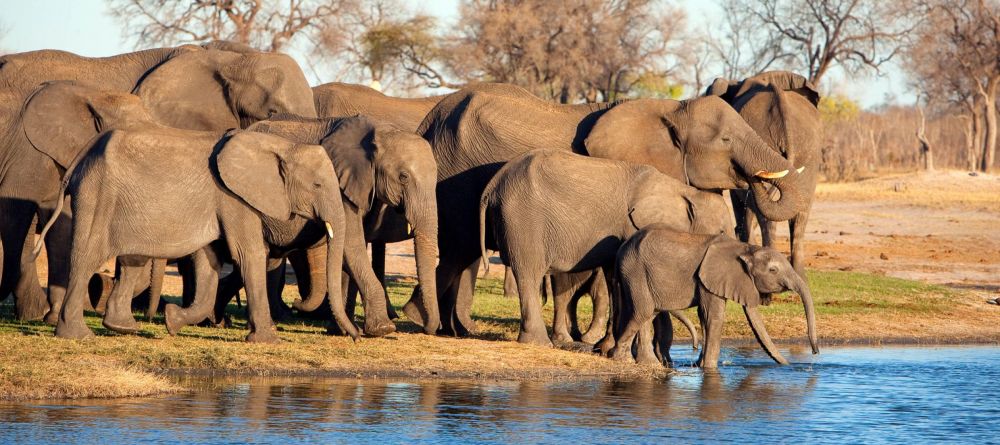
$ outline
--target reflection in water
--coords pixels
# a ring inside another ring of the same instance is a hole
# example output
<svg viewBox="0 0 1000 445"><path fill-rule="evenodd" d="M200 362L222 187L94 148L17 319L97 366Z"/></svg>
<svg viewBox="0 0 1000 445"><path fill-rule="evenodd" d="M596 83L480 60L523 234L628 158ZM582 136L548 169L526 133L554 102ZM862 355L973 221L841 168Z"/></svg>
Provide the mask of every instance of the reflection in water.
<svg viewBox="0 0 1000 445"><path fill-rule="evenodd" d="M438 441L527 443L563 441L586 442L649 442L670 437L693 441L789 442L808 438L810 442L940 440L981 442L997 439L1000 410L995 383L1000 380L1000 347L952 347L944 348L827 348L820 356L791 352L792 366L778 367L754 350L726 350L731 363L712 373L686 367L665 381L615 382L547 382L387 381L311 379L191 380L197 391L165 397L124 400L44 403L0 404L0 443L213 442L371 442ZM689 350L678 347L679 363L695 359Z"/></svg>

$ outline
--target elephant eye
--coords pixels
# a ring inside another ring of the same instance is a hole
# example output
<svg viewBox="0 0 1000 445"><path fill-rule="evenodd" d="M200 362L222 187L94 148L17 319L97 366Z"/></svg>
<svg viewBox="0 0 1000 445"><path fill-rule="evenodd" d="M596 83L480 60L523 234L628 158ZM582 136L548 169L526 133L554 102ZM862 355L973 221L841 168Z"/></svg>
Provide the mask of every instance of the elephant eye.
<svg viewBox="0 0 1000 445"><path fill-rule="evenodd" d="M727 136L724 136L720 139L724 142L729 143L731 140L731 138Z"/></svg>
<svg viewBox="0 0 1000 445"><path fill-rule="evenodd" d="M768 272L772 274L777 274L778 272L778 268L774 266L770 266L772 267L769 267Z"/></svg>
<svg viewBox="0 0 1000 445"><path fill-rule="evenodd" d="M313 185L314 188L318 189L322 188L322 184L318 182L314 182Z"/></svg>
<svg viewBox="0 0 1000 445"><path fill-rule="evenodd" d="M404 184L408 182L409 178L409 174L405 171L401 171L399 175L399 181Z"/></svg>

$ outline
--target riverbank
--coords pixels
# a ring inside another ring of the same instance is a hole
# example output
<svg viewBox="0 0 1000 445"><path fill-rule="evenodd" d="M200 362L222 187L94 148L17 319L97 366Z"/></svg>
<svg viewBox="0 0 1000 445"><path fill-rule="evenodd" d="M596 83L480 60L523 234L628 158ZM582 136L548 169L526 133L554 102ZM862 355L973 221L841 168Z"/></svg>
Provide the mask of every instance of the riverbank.
<svg viewBox="0 0 1000 445"><path fill-rule="evenodd" d="M348 338L325 336L322 323L300 322L279 325L280 345L252 345L241 342L246 333L242 318L237 317L234 329L188 328L176 337L168 336L160 320L143 324L138 336L122 336L105 331L95 315L86 318L99 337L88 341L65 341L52 337L53 328L41 323L14 322L10 304L0 305L0 400L141 396L186 390L170 375L295 375L360 378L451 378L496 380L655 379L667 375L664 369L614 362L595 355L516 344L518 301L502 297L502 283L495 279L481 280L473 310L480 331L472 338L460 339L419 335L416 325L404 320L398 322L399 332L383 338L363 338L355 343ZM896 343L1000 343L1000 308L984 304L976 293L900 279L851 272L829 271L809 274L816 301L821 344ZM803 346L805 326L801 304L794 295L780 295L762 311L771 334L782 348ZM728 305L725 337L741 344L753 338L738 305ZM394 277L389 286L391 299L398 309L407 298L414 284L411 279ZM582 323L589 323L589 304L581 304ZM684 343L690 337L678 325L677 340ZM294 299L294 290L286 290L286 299ZM546 306L546 315L551 321L551 303ZM688 316L697 319L693 309Z"/></svg>

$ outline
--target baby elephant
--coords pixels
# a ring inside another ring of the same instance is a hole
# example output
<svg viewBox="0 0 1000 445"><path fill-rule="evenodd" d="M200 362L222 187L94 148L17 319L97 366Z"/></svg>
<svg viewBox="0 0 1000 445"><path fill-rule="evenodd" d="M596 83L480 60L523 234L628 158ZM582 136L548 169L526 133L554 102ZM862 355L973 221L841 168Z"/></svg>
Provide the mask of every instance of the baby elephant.
<svg viewBox="0 0 1000 445"><path fill-rule="evenodd" d="M521 326L518 342L551 345L542 319L540 290L543 276L548 273L575 272L602 268L607 273L611 272L619 246L639 229L656 222L676 230L709 234L732 233L729 211L721 195L698 190L659 172L650 166L590 157L558 151L534 150L515 158L502 167L485 188L480 202L480 234L484 258L487 246L498 250L504 263L510 267L517 282L521 308Z"/></svg>
<svg viewBox="0 0 1000 445"><path fill-rule="evenodd" d="M814 354L818 352L813 301L807 284L794 270L784 256L772 248L755 246L740 242L727 235L702 235L680 232L663 225L653 225L638 232L619 248L616 270L622 321L627 321L617 334L616 346L611 353L612 359L631 360L631 346L636 335L645 324L650 322L658 312L684 309L697 306L704 333L704 344L698 365L704 368L717 368L727 299L742 304L747 319L761 346L777 363L788 364L771 341L757 307L761 301L761 295L792 290L801 296L806 315L809 340ZM646 341L638 345L640 362L654 359Z"/></svg>

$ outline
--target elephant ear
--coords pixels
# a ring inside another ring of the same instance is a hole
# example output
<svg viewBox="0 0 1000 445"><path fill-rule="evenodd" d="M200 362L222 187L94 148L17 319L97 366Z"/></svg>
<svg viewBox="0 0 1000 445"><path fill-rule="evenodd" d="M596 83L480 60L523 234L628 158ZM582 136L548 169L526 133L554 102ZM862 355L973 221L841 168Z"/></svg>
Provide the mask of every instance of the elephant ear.
<svg viewBox="0 0 1000 445"><path fill-rule="evenodd" d="M284 178L285 159L294 143L279 137L260 133L241 131L230 131L226 136L216 157L216 164L220 178L225 186L252 207L267 216L281 220L288 220L292 211Z"/></svg>
<svg viewBox="0 0 1000 445"><path fill-rule="evenodd" d="M227 100L222 81L216 74L213 65L212 55L226 52L198 50L194 51L180 52L169 60L154 68L134 87L133 93L140 97L152 116L157 122L176 128L194 130L214 130L239 127L240 123L233 109Z"/></svg>
<svg viewBox="0 0 1000 445"><path fill-rule="evenodd" d="M680 230L688 226L693 214L691 203L684 198L687 205L687 214L681 214L676 211L674 197L678 195L677 188L683 184L657 172L651 167L643 165L632 167L641 170L635 176L634 186L631 192L635 198L629 209L629 219L636 230L658 223L667 225L676 230Z"/></svg>
<svg viewBox="0 0 1000 445"><path fill-rule="evenodd" d="M710 292L748 307L758 306L760 302L760 295L755 286L750 274L752 262L752 256L749 251L749 246L725 236L720 235L712 239L703 259L698 272L699 280Z"/></svg>
<svg viewBox="0 0 1000 445"><path fill-rule="evenodd" d="M683 163L681 148L680 124L675 116L682 107L682 102L663 99L640 99L619 104L602 115L591 129L584 143L587 154L591 156L651 165L660 171L672 176L684 174L673 167Z"/></svg>
<svg viewBox="0 0 1000 445"><path fill-rule="evenodd" d="M784 91L790 91L801 95L811 102L814 106L818 106L820 95L815 86L804 77L795 73L784 71L773 71L760 74L746 80L736 96L739 96L747 93L753 89L770 85L777 89Z"/></svg>
<svg viewBox="0 0 1000 445"><path fill-rule="evenodd" d="M355 116L349 118L339 119L329 133L321 143L331 158L344 196L363 213L368 211L373 198L374 186L374 160L377 147L377 137L374 122L363 116Z"/></svg>
<svg viewBox="0 0 1000 445"><path fill-rule="evenodd" d="M22 126L26 137L34 148L50 157L63 168L68 168L79 153L94 136L102 129L100 113L81 92L81 87L67 82L58 82L43 84L26 102L22 111Z"/></svg>
<svg viewBox="0 0 1000 445"><path fill-rule="evenodd" d="M716 78L710 86L706 89L705 96L716 96L720 97L730 103L736 96L735 91L740 88L741 84L740 82L734 81L724 78Z"/></svg>

